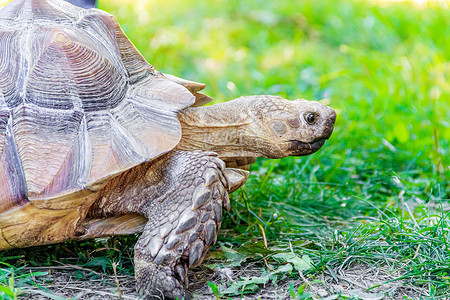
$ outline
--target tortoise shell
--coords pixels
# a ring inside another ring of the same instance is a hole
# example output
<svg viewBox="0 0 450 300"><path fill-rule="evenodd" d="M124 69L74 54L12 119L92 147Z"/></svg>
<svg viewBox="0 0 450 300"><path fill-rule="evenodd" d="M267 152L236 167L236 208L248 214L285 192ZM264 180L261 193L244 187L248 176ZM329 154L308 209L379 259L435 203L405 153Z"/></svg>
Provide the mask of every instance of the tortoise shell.
<svg viewBox="0 0 450 300"><path fill-rule="evenodd" d="M190 91L182 85L187 82L175 77L169 78L158 72L148 63L129 40L111 15L96 9L85 10L59 0L15 0L0 10L0 214L25 205L31 201L37 206L51 208L52 202L79 198L76 194L97 191L113 177L141 163L152 160L174 148L181 138L181 130L177 115L178 111L195 103L194 94L203 86L197 85Z"/></svg>

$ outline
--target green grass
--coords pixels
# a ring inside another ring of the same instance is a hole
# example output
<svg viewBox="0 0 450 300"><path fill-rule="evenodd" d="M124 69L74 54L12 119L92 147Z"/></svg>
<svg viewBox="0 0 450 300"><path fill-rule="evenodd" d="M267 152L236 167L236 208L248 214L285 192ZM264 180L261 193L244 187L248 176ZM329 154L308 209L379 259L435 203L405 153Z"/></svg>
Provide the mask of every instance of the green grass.
<svg viewBox="0 0 450 300"><path fill-rule="evenodd" d="M258 1L156 0L139 3L102 0L99 7L114 15L140 51L158 70L208 84L205 92L220 102L243 95L274 94L289 98L322 99L337 111L338 116L333 136L318 153L308 157L258 161L252 168L252 176L245 187L232 196L232 211L224 217L224 230L212 255L215 266L238 268L252 261L261 269L260 281L246 282L244 278L233 286L210 283L219 298L232 288L238 293L253 292L265 282L298 278L298 260L278 255L294 252L299 260L311 258L311 265L301 271L313 282L323 272L331 274L357 263L373 266L388 266L392 270L400 270L399 278L425 291L423 297L450 297L450 237L449 233L450 163L450 10L432 3L422 8L408 2L382 4L371 1L288 1ZM107 250L91 253L92 249L105 246L104 242L81 242L40 248L42 252L17 250L21 259L1 259L15 267L5 269L24 275L20 267L49 265L58 260L112 272L112 260L119 262L119 273L133 273L131 248L134 238L113 238L105 245L122 251ZM31 283L0 273L0 295L8 287L14 296L15 286L24 287ZM311 297L314 293L299 279L288 292L300 299ZM264 248L260 225L267 236L269 249Z"/></svg>

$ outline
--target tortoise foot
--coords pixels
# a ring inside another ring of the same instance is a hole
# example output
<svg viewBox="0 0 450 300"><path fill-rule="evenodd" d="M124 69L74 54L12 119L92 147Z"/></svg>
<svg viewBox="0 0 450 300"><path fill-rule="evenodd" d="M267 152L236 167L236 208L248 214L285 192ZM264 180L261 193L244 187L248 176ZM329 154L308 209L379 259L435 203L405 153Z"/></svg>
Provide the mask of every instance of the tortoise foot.
<svg viewBox="0 0 450 300"><path fill-rule="evenodd" d="M167 266L160 266L149 260L149 257L140 254L135 256L136 282L137 280L136 287L138 292L146 299L191 299L191 296L186 291L184 286L180 282L178 278L176 278L174 270Z"/></svg>

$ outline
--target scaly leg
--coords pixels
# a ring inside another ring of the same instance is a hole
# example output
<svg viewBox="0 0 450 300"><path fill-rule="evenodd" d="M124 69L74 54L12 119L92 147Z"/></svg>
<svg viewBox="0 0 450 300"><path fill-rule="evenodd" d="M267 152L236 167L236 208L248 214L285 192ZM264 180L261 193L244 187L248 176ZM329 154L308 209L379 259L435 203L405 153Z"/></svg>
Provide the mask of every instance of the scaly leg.
<svg viewBox="0 0 450 300"><path fill-rule="evenodd" d="M214 153L197 151L189 152L174 151L160 161L148 171L145 178L152 178L157 183L150 201L141 205L139 213L147 217L148 221L142 235L135 246L135 268L138 291L150 298L179 298L188 296L183 285L187 286L187 271L201 263L210 247L215 244L222 219L222 207L230 208L228 193L235 190L246 181L248 173L241 170L225 169L225 164Z"/></svg>

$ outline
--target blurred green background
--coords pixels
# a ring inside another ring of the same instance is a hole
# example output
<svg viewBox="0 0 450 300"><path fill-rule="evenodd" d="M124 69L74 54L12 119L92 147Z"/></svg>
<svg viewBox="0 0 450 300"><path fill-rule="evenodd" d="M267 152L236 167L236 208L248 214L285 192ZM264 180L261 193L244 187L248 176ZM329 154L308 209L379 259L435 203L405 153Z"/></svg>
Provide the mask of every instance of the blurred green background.
<svg viewBox="0 0 450 300"><path fill-rule="evenodd" d="M429 2L419 6L414 2L362 1L259 1L255 0L239 1L189 1L185 0L113 1L100 0L99 7L116 16L125 31L145 57L159 70L206 83L208 87L206 92L220 102L243 95L258 94L274 94L289 98L323 99L338 111L337 127L330 144L340 143L346 151L361 147L368 149L383 147L387 154L395 156L394 148L409 151L412 157L420 154L422 160L432 160L441 171L448 171L449 156L450 122L450 12L446 2ZM439 142L436 150L434 138L437 134ZM429 168L432 164L424 163L419 166ZM439 157L444 165L438 166Z"/></svg>

